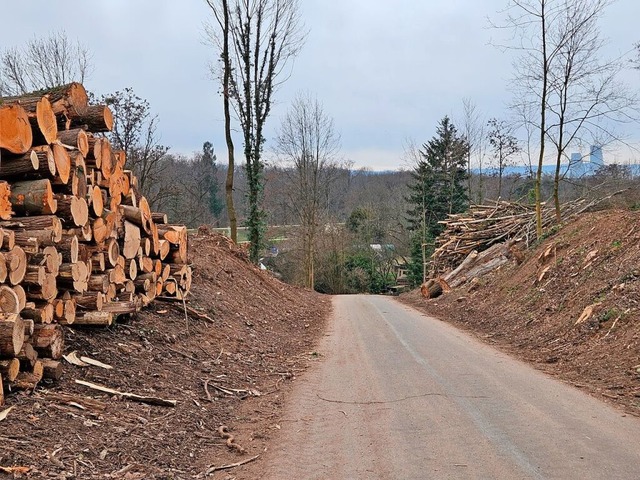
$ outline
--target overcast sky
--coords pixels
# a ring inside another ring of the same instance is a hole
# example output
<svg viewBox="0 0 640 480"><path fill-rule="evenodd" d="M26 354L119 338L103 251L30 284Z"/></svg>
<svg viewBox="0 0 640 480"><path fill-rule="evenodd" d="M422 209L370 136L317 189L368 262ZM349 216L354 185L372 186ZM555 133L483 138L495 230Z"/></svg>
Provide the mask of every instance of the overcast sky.
<svg viewBox="0 0 640 480"><path fill-rule="evenodd" d="M309 32L305 46L291 68L291 77L275 95L276 104L268 123L266 149L270 146L283 113L297 92L309 92L321 101L342 137L342 156L355 162L355 166L381 170L402 167L403 147L410 139L421 145L433 136L437 122L445 115L460 119L462 98L470 97L485 117L507 117L506 104L510 98L507 88L511 73L511 58L488 43L497 32L488 28L488 17L494 18L508 0L301 0L302 16ZM225 159L222 102L207 67L216 55L204 42L203 23L211 17L204 0L107 0L3 1L3 18L0 27L0 48L18 46L34 37L63 29L72 40L79 39L92 52L94 69L85 87L99 95L132 86L136 94L147 99L158 116L162 142L180 154L199 150L206 139L214 143L219 159ZM628 52L640 38L638 0L620 0L609 8L602 24L603 35L610 39L609 50L614 53ZM640 74L631 71L628 76L635 89L640 89ZM632 129L628 134L638 140L640 133Z"/></svg>

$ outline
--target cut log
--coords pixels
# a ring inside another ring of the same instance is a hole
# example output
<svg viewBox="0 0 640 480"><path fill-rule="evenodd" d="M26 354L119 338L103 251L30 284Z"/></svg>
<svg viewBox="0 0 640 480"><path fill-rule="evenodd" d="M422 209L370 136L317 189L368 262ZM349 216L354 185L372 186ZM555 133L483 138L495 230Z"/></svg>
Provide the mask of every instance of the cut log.
<svg viewBox="0 0 640 480"><path fill-rule="evenodd" d="M124 236L124 245L122 251L122 253L126 259L130 259L134 258L137 254L140 247L140 229L135 225L129 221L125 221L124 224L125 229Z"/></svg>
<svg viewBox="0 0 640 480"><path fill-rule="evenodd" d="M109 326L113 323L113 319L114 315L110 312L94 311L86 311L82 312L78 312L73 326Z"/></svg>
<svg viewBox="0 0 640 480"><path fill-rule="evenodd" d="M27 265L27 271L21 283L27 287L33 286L37 287L41 287L44 283L46 274L44 266L32 265Z"/></svg>
<svg viewBox="0 0 640 480"><path fill-rule="evenodd" d="M86 126L89 131L94 132L110 132L113 128L114 119L111 111L107 105L92 105L83 109L78 116L72 113L69 115L71 119L70 126L72 128L80 126Z"/></svg>
<svg viewBox="0 0 640 480"><path fill-rule="evenodd" d="M102 190L97 186L93 186L91 190L90 202L91 206L92 214L96 217L101 217L103 213L104 209L103 197Z"/></svg>
<svg viewBox="0 0 640 480"><path fill-rule="evenodd" d="M160 259L164 261L167 257L170 252L170 243L168 240L162 239L159 242L159 255Z"/></svg>
<svg viewBox="0 0 640 480"><path fill-rule="evenodd" d="M7 279L8 273L8 269L4 254L0 252L0 283L4 283Z"/></svg>
<svg viewBox="0 0 640 480"><path fill-rule="evenodd" d="M153 260L149 257L143 256L138 257L138 262L140 270L144 273L149 273L154 271L154 264Z"/></svg>
<svg viewBox="0 0 640 480"><path fill-rule="evenodd" d="M89 150L86 156L86 161L87 165L91 165L98 169L102 168L101 167L101 161L102 145L103 139L99 137L88 136L88 140Z"/></svg>
<svg viewBox="0 0 640 480"><path fill-rule="evenodd" d="M61 240L57 245L58 250L62 255L63 261L67 263L77 263L78 261L79 245L78 238L75 234L71 236L63 236Z"/></svg>
<svg viewBox="0 0 640 480"><path fill-rule="evenodd" d="M35 327L33 336L31 337L30 342L39 355L39 356L59 360L62 356L64 345L64 333L62 329L59 325L52 324L48 325L38 324Z"/></svg>
<svg viewBox="0 0 640 480"><path fill-rule="evenodd" d="M423 297L429 299L436 298L442 294L442 286L436 279L431 279L421 285L421 293Z"/></svg>
<svg viewBox="0 0 640 480"><path fill-rule="evenodd" d="M9 275L9 281L11 285L17 285L22 281L26 272L27 264L27 258L24 250L18 246L14 246L14 248L4 254L7 264Z"/></svg>
<svg viewBox="0 0 640 480"><path fill-rule="evenodd" d="M19 361L20 367L23 371L31 370L36 363L38 359L38 353L29 342L28 338L33 334L33 329L30 335L25 334L25 341L21 350L16 357Z"/></svg>
<svg viewBox="0 0 640 480"><path fill-rule="evenodd" d="M29 95L22 97L6 97L1 100L6 104L19 104L26 112L32 129L33 139L33 143L39 145L52 143L56 140L57 132L57 124L55 114L49 101L46 97L35 95Z"/></svg>
<svg viewBox="0 0 640 480"><path fill-rule="evenodd" d="M16 378L20 371L20 361L16 358L9 359L0 360L0 373L5 380L11 382Z"/></svg>
<svg viewBox="0 0 640 480"><path fill-rule="evenodd" d="M3 249L10 250L16 245L16 236L14 231L10 230L4 230L0 229L0 245Z"/></svg>
<svg viewBox="0 0 640 480"><path fill-rule="evenodd" d="M109 278L108 274L102 273L104 274L99 274L91 275L88 282L88 291L96 291L104 293L107 293L110 285Z"/></svg>
<svg viewBox="0 0 640 480"><path fill-rule="evenodd" d="M16 231L14 234L14 243L23 248L36 246L39 247L52 246L56 244L54 240L54 232L50 230L26 230L22 231Z"/></svg>
<svg viewBox="0 0 640 480"><path fill-rule="evenodd" d="M88 105L88 95L83 85L76 82L52 88L39 92L48 97L55 115L61 114L65 116L79 116ZM65 129L69 129L68 125L64 125Z"/></svg>
<svg viewBox="0 0 640 480"><path fill-rule="evenodd" d="M128 278L132 280L135 280L138 274L138 261L137 263L135 259L131 259L126 261L125 266L125 271Z"/></svg>
<svg viewBox="0 0 640 480"><path fill-rule="evenodd" d="M163 224L168 224L168 218L166 213L153 212L151 215L152 219L156 224L160 224L165 225Z"/></svg>
<svg viewBox="0 0 640 480"><path fill-rule="evenodd" d="M88 208L86 200L72 195L57 194L53 195L56 200L58 206L57 215L68 225L74 225L80 227L85 225L89 219Z"/></svg>
<svg viewBox="0 0 640 480"><path fill-rule="evenodd" d="M21 350L24 342L24 324L22 319L15 314L11 320L4 319L0 319L0 357L11 358L17 356Z"/></svg>
<svg viewBox="0 0 640 480"><path fill-rule="evenodd" d="M110 302L104 303L102 307L102 311L114 314L126 314L135 313L140 310L140 304L136 301L119 301L117 302Z"/></svg>
<svg viewBox="0 0 640 480"><path fill-rule="evenodd" d="M72 163L71 158L67 150L60 143L56 143L52 145L53 155L56 167L56 172L57 176L64 185L68 184L70 179Z"/></svg>
<svg viewBox="0 0 640 480"><path fill-rule="evenodd" d="M36 180L17 182L12 185L10 199L13 210L19 215L29 214L34 215L50 215L56 212L57 206L55 199L54 199L50 181L47 179Z"/></svg>
<svg viewBox="0 0 640 480"><path fill-rule="evenodd" d="M27 298L31 300L46 301L51 301L56 297L58 293L57 286L56 277L50 274L45 274L42 286L35 286L27 288Z"/></svg>
<svg viewBox="0 0 640 480"><path fill-rule="evenodd" d="M76 302L76 306L82 309L86 310L101 311L104 300L104 294L100 292L87 291L82 294L73 296ZM77 321L78 314L77 312L76 317Z"/></svg>
<svg viewBox="0 0 640 480"><path fill-rule="evenodd" d="M40 156L46 159L47 152L51 152L48 146L42 147L35 147L26 153L18 156L3 155L0 165L0 175L4 178L9 178L19 176L36 174L40 167Z"/></svg>
<svg viewBox="0 0 640 480"><path fill-rule="evenodd" d="M43 369L43 378L52 380L56 381L60 380L63 374L63 367L61 362L52 359L46 358L42 358L40 361L42 365Z"/></svg>
<svg viewBox="0 0 640 480"><path fill-rule="evenodd" d="M71 183L71 193L82 198L86 198L88 194L87 169L84 157L79 151L73 151L68 153L72 163L70 184Z"/></svg>
<svg viewBox="0 0 640 480"><path fill-rule="evenodd" d="M27 301L26 297L26 293L24 289L21 285L17 285L12 288L18 299L18 313L22 311L26 306Z"/></svg>
<svg viewBox="0 0 640 480"><path fill-rule="evenodd" d="M0 288L0 313L5 314L16 314L20 312L20 300L17 293L10 287L3 284Z"/></svg>
<svg viewBox="0 0 640 480"><path fill-rule="evenodd" d="M32 319L34 323L45 324L49 324L53 321L54 313L54 309L52 304L48 303L44 303L39 306L31 306L27 305L21 312L21 316L27 319Z"/></svg>
<svg viewBox="0 0 640 480"><path fill-rule="evenodd" d="M89 149L88 137L84 129L80 128L75 129L59 131L57 138L58 141L65 146L76 148L83 156L87 156ZM52 140L47 143L54 143Z"/></svg>
<svg viewBox="0 0 640 480"><path fill-rule="evenodd" d="M5 220L9 220L12 214L11 193L11 188L8 182L4 181L0 181L0 219Z"/></svg>
<svg viewBox="0 0 640 480"><path fill-rule="evenodd" d="M28 115L24 108L16 104L3 104L0 107L0 148L15 154L24 154L28 152L32 145L33 140L32 131Z"/></svg>

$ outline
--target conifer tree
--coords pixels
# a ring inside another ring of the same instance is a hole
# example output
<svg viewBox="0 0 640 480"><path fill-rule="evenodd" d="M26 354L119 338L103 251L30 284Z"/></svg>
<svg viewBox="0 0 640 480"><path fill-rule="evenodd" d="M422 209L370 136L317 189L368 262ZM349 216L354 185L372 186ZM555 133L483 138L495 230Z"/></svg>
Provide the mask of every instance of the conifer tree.
<svg viewBox="0 0 640 480"><path fill-rule="evenodd" d="M424 266L433 251L433 243L442 230L442 225L437 223L451 213L458 213L467 209L469 200L465 184L467 177L468 142L459 133L449 118L445 116L438 125L436 135L419 151L420 157L412 173L412 182L408 185L409 193L406 199L411 206L407 213L408 226L413 235L409 275L411 282L415 285L423 281L426 272Z"/></svg>

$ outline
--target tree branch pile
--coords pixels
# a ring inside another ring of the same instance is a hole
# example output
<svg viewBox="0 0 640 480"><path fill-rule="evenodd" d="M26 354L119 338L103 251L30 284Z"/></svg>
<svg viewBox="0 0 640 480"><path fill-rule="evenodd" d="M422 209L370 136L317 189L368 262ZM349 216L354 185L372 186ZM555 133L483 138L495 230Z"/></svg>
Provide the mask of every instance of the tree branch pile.
<svg viewBox="0 0 640 480"><path fill-rule="evenodd" d="M438 223L445 225L445 230L436 240L436 248L432 256L433 268L433 273L441 273L456 268L472 251L481 252L496 244L502 243L512 239L523 243L527 246L536 238L536 215L535 206L512 202L502 201L496 201L485 205L473 205L468 212L449 215L447 219ZM583 211L593 205L583 198L562 204L562 214L565 219ZM543 204L542 209L543 228L546 229L556 223L554 207Z"/></svg>
<svg viewBox="0 0 640 480"><path fill-rule="evenodd" d="M113 125L112 113L106 105L89 105L87 93L80 83L71 84L22 96L0 98L0 383L10 390L34 388L43 377L59 378L61 371L60 359L64 348L63 325L108 326L119 315L137 312L160 295L182 299L191 287L191 268L187 263L187 231L185 226L168 224L166 215L151 212L148 202L137 190L137 178L126 167L126 153L114 150L102 133L110 131ZM0 405L4 399L0 387Z"/></svg>

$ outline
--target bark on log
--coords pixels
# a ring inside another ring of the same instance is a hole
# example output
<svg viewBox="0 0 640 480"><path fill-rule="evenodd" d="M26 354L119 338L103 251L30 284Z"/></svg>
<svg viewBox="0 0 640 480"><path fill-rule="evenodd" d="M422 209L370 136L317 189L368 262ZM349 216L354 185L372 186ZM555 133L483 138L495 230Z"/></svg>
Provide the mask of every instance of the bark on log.
<svg viewBox="0 0 640 480"><path fill-rule="evenodd" d="M43 324L49 324L53 321L54 313L54 309L52 304L48 303L44 303L39 306L26 306L21 312L21 316L27 319L33 319L34 323Z"/></svg>
<svg viewBox="0 0 640 480"><path fill-rule="evenodd" d="M60 115L64 115L65 119L68 115L77 116L88 106L88 95L83 85L74 81L73 83L48 89L44 91L40 92L48 97L51 103L54 113L58 116L60 124ZM63 121L65 129L69 129L68 123Z"/></svg>
<svg viewBox="0 0 640 480"><path fill-rule="evenodd" d="M163 225L168 223L168 218L166 213L153 212L152 215L152 220L157 224L161 224Z"/></svg>
<svg viewBox="0 0 640 480"><path fill-rule="evenodd" d="M140 310L140 306L138 302L134 301L120 301L116 302L110 302L104 303L102 307L102 311L113 314L121 314L134 313Z"/></svg>
<svg viewBox="0 0 640 480"><path fill-rule="evenodd" d="M62 255L63 261L67 263L77 263L78 259L79 245L78 238L75 234L71 236L63 236L61 240L57 245L58 250Z"/></svg>
<svg viewBox="0 0 640 480"><path fill-rule="evenodd" d="M50 150L49 146L42 146L38 147L34 147L25 154L17 156L3 155L0 164L0 175L3 178L10 178L20 176L33 175L38 173L40 166L40 158L42 157L45 161ZM46 163L44 163L45 167L46 169Z"/></svg>
<svg viewBox="0 0 640 480"><path fill-rule="evenodd" d="M86 198L88 193L87 169L84 156L79 151L73 151L69 153L72 164L70 184L71 182L71 193L82 198Z"/></svg>
<svg viewBox="0 0 640 480"><path fill-rule="evenodd" d="M442 294L442 286L436 279L431 279L421 285L421 295L425 298L429 299L436 298Z"/></svg>
<svg viewBox="0 0 640 480"><path fill-rule="evenodd" d="M29 214L32 215L50 215L55 213L57 208L57 203L53 197L53 193L49 179L40 179L38 180L24 181L14 183L11 187L10 201L14 211L19 215Z"/></svg>
<svg viewBox="0 0 640 480"><path fill-rule="evenodd" d="M26 370L30 370L35 364L38 359L38 353L29 342L29 337L33 334L33 330L30 335L27 336L25 332L25 341L21 350L16 357L19 361L21 369Z"/></svg>
<svg viewBox="0 0 640 480"><path fill-rule="evenodd" d="M103 306L104 298L104 294L100 292L95 292L87 291L82 294L74 296L76 306L86 310L101 311ZM78 314L76 314L76 319L77 321Z"/></svg>
<svg viewBox="0 0 640 480"><path fill-rule="evenodd" d="M76 326L109 326L113 323L113 319L114 315L110 312L94 311L86 311L82 312L78 312L74 324Z"/></svg>
<svg viewBox="0 0 640 480"><path fill-rule="evenodd" d="M58 292L57 288L56 277L50 274L45 274L45 277L42 286L29 287L27 291L27 298L31 300L46 301L51 301L57 296Z"/></svg>
<svg viewBox="0 0 640 480"><path fill-rule="evenodd" d="M0 107L0 148L15 154L24 154L31 148L33 140L32 131L27 112L20 105L14 104L2 104Z"/></svg>
<svg viewBox="0 0 640 480"><path fill-rule="evenodd" d="M39 360L41 361L43 368L43 378L52 380L56 381L60 380L63 374L63 367L61 362L51 359L47 358L43 358Z"/></svg>
<svg viewBox="0 0 640 480"><path fill-rule="evenodd" d="M84 129L80 128L75 128L77 129L58 131L57 140L63 145L75 148L84 156L87 156L89 149L88 137ZM47 143L55 143L51 141Z"/></svg>
<svg viewBox="0 0 640 480"><path fill-rule="evenodd" d="M52 324L48 325L39 324L35 326L34 334L29 341L41 357L45 357L58 360L62 357L64 346L64 333L62 329L59 325Z"/></svg>
<svg viewBox="0 0 640 480"><path fill-rule="evenodd" d="M112 112L108 106L104 105L91 105L82 110L78 116L70 112L69 116L71 120L70 127L73 128L80 126L86 126L89 131L94 132L110 132L113 128L114 121Z"/></svg>

